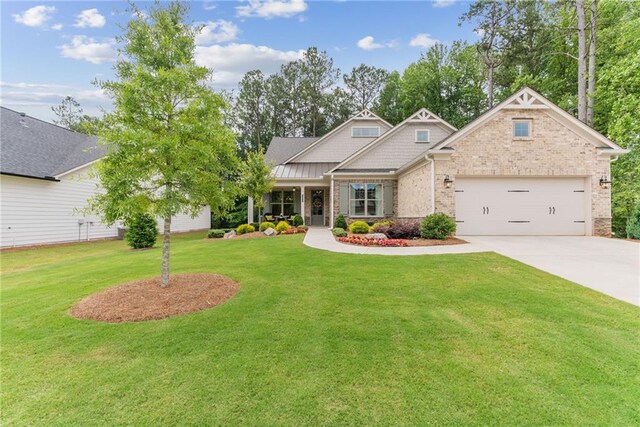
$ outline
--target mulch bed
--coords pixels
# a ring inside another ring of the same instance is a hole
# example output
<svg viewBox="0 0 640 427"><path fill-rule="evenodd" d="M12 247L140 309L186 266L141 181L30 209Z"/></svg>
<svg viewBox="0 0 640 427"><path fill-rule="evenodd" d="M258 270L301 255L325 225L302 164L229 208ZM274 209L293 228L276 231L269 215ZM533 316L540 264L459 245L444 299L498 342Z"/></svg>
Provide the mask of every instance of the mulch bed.
<svg viewBox="0 0 640 427"><path fill-rule="evenodd" d="M222 304L238 292L239 286L236 282L227 277L219 275L203 274L180 274L171 276L170 285L165 288L160 288L160 277L130 282L110 288L86 297L71 308L70 312L75 318L95 320L110 323L135 322L161 319L204 310Z"/></svg>
<svg viewBox="0 0 640 427"><path fill-rule="evenodd" d="M421 238L417 239L406 239L405 241L409 247L432 246L455 245L463 244L467 244L469 242L453 237L451 237L444 240L432 239L425 239ZM355 235L351 233L348 233L349 236L365 236L363 235ZM375 245L371 245L371 247L376 247ZM337 242L339 238L335 238ZM339 242L345 244L351 244L347 243ZM357 244L353 246L358 246Z"/></svg>

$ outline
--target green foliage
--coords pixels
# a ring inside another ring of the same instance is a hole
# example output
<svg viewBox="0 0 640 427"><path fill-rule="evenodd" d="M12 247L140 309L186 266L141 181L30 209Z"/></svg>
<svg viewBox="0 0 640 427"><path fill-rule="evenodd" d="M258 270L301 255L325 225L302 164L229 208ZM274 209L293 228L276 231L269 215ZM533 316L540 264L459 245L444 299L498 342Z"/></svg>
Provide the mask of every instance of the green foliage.
<svg viewBox="0 0 640 427"><path fill-rule="evenodd" d="M264 205L263 195L271 192L276 181L271 173L273 165L266 163L263 149L257 151L248 153L246 159L242 164L240 168L241 172L240 184L239 185L245 195L252 198L256 207L258 208L258 216L261 216Z"/></svg>
<svg viewBox="0 0 640 427"><path fill-rule="evenodd" d="M630 217L627 222L626 227L627 237L635 239L640 239L640 201L636 206Z"/></svg>
<svg viewBox="0 0 640 427"><path fill-rule="evenodd" d="M236 228L236 233L239 235L256 232L255 231L255 227L253 225L249 224L242 224Z"/></svg>
<svg viewBox="0 0 640 427"><path fill-rule="evenodd" d="M262 222L259 227L259 231L263 232L264 231L269 228L275 229L275 224L272 222L264 221L266 222Z"/></svg>
<svg viewBox="0 0 640 427"><path fill-rule="evenodd" d="M335 227L332 231L335 236L338 237L347 237L348 235L348 233L343 228L339 227Z"/></svg>
<svg viewBox="0 0 640 427"><path fill-rule="evenodd" d="M435 213L425 217L421 224L420 231L421 236L426 239L438 239L442 240L446 239L454 234L456 230L456 222L450 217L443 213Z"/></svg>
<svg viewBox="0 0 640 427"><path fill-rule="evenodd" d="M208 231L207 236L209 238L223 238L226 232L222 229L212 229Z"/></svg>
<svg viewBox="0 0 640 427"><path fill-rule="evenodd" d="M396 71L392 71L387 77L385 84L375 105L373 111L381 117L393 125L397 125L404 120L405 114L401 102L401 90L402 82L400 73Z"/></svg>
<svg viewBox="0 0 640 427"><path fill-rule="evenodd" d="M334 222L334 226L337 228L347 229L348 225L347 226L347 222L343 214L339 214L336 218Z"/></svg>
<svg viewBox="0 0 640 427"><path fill-rule="evenodd" d="M300 214L296 214L293 219L293 225L297 227L302 225L304 224L304 220Z"/></svg>
<svg viewBox="0 0 640 427"><path fill-rule="evenodd" d="M141 214L135 216L131 221L127 223L128 227L125 236L125 238L130 247L136 249L153 247L157 241L158 232L156 220L150 215L146 214Z"/></svg>
<svg viewBox="0 0 640 427"><path fill-rule="evenodd" d="M365 109L369 109L373 106L386 82L388 74L386 70L363 64L362 64L356 68L353 68L350 74L342 76L345 86L354 106L355 110L360 111Z"/></svg>
<svg viewBox="0 0 640 427"><path fill-rule="evenodd" d="M275 228L277 232L281 233L291 228L291 226L285 221L279 221Z"/></svg>
<svg viewBox="0 0 640 427"><path fill-rule="evenodd" d="M269 116L267 93L269 89L267 82L261 70L253 70L246 73L238 84L238 95L234 107L235 118L238 131L237 139L239 148L242 154L262 151L268 144L273 135L271 123Z"/></svg>
<svg viewBox="0 0 640 427"><path fill-rule="evenodd" d="M56 114L57 118L53 120L53 123L71 130L89 135L97 135L100 131L101 126L103 125L102 120L97 117L91 116L84 114L79 102L70 96L66 96L58 106L51 107L51 110Z"/></svg>
<svg viewBox="0 0 640 427"><path fill-rule="evenodd" d="M349 225L349 230L351 233L358 234L365 234L370 233L370 227L366 222L362 221L355 221Z"/></svg>

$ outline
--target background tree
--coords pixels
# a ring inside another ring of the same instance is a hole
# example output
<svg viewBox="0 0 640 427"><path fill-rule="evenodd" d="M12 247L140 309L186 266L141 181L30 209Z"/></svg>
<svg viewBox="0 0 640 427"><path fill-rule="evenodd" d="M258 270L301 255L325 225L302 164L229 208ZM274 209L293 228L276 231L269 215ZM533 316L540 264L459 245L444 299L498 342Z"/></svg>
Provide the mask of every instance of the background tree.
<svg viewBox="0 0 640 427"><path fill-rule="evenodd" d="M314 137L325 132L321 131L322 122L327 120L323 113L327 106L327 95L335 85L340 75L340 70L334 67L333 63L333 59L328 56L326 51L319 51L314 47L310 47L305 53L301 63L301 67L303 78L304 98L307 111L307 122L309 127L305 134Z"/></svg>
<svg viewBox="0 0 640 427"><path fill-rule="evenodd" d="M353 69L350 74L342 76L345 84L347 92L352 99L356 110L361 111L365 109L371 109L375 103L382 89L386 82L388 74L386 70L363 64Z"/></svg>
<svg viewBox="0 0 640 427"><path fill-rule="evenodd" d="M384 85L376 104L373 108L373 111L381 117L393 125L395 125L401 122L405 119L403 109L401 103L401 74L397 71L392 71L387 77Z"/></svg>
<svg viewBox="0 0 640 427"><path fill-rule="evenodd" d="M252 198L254 202L254 206L258 208L258 214L259 222L262 215L262 210L264 206L263 196L271 192L276 180L271 173L273 165L266 164L263 149L258 150L248 153L245 161L241 167L241 172L240 187L245 195Z"/></svg>
<svg viewBox="0 0 640 427"><path fill-rule="evenodd" d="M91 135L96 135L99 131L103 121L97 117L91 116L84 114L79 102L70 96L66 96L58 106L51 107L51 109L56 115L58 119L53 119L53 123L74 131Z"/></svg>
<svg viewBox="0 0 640 427"><path fill-rule="evenodd" d="M134 7L135 17L128 22L123 35L119 38L124 56L115 65L116 80L95 82L112 97L115 110L104 117L108 125L100 134L109 152L99 165L98 173L105 192L94 197L90 205L100 210L106 223L111 224L118 220L130 221L136 214L146 213L163 218L163 241L161 286L169 286L171 217L184 212L195 216L204 205L210 205L213 212L220 212L233 203L235 189L229 175L237 168L233 134L222 124L224 101L206 85L211 76L210 70L196 65L194 59L194 29L185 20L187 5L173 1L165 7L154 6L143 14Z"/></svg>
<svg viewBox="0 0 640 427"><path fill-rule="evenodd" d="M242 152L261 150L271 139L270 121L268 116L267 85L263 74L259 69L247 72L239 83L239 90L235 105L235 111L237 116L238 142L241 153Z"/></svg>

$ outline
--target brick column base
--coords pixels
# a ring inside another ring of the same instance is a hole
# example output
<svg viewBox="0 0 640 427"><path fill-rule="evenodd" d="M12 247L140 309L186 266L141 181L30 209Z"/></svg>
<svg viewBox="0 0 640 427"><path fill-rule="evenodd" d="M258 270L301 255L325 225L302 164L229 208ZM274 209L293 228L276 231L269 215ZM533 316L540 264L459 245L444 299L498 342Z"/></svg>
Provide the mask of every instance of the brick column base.
<svg viewBox="0 0 640 427"><path fill-rule="evenodd" d="M603 237L611 237L611 218L595 218L593 221L593 235Z"/></svg>

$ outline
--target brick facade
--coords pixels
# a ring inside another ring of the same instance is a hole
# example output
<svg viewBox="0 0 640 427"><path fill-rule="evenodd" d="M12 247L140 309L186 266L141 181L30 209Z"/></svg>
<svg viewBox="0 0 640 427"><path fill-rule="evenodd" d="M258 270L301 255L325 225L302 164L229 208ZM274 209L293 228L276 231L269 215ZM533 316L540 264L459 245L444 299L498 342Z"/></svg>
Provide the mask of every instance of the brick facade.
<svg viewBox="0 0 640 427"><path fill-rule="evenodd" d="M455 178L463 176L472 177L493 177L498 176L521 177L585 177L590 185L590 189L591 209L591 230L593 235L606 236L611 234L611 215L610 190L601 188L598 182L601 176L610 176L610 163L608 157L599 157L597 147L585 138L577 134L541 110L502 110L496 116L453 144L453 151L449 159L435 161L435 210L453 216L455 212L454 200ZM532 119L532 134L530 139L522 140L512 138L512 121L517 118ZM454 181L450 189L440 184L448 174Z"/></svg>

